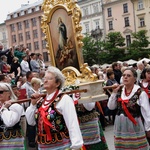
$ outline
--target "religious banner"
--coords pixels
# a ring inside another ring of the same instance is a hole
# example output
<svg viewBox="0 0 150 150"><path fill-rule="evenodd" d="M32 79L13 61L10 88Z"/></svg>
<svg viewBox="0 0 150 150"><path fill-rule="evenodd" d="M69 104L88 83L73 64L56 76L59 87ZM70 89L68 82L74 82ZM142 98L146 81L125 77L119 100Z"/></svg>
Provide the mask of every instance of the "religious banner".
<svg viewBox="0 0 150 150"><path fill-rule="evenodd" d="M83 62L81 47L82 47L82 37L81 33L80 33L82 29L80 25L79 25L81 17L81 12L79 7L76 2L77 1L67 0L68 1L62 0L45 0L42 6L42 9L44 12L41 23L42 23L42 27L43 31L46 36L47 46L47 50L48 48L51 58L51 65L58 67L61 70L65 68L66 67L71 66L76 68L79 70L81 65Z"/></svg>

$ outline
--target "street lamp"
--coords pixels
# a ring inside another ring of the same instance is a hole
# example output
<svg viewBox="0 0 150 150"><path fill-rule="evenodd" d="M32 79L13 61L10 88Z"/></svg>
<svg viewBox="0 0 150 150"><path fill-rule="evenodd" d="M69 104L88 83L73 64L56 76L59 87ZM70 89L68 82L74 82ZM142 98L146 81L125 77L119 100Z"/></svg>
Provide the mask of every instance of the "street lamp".
<svg viewBox="0 0 150 150"><path fill-rule="evenodd" d="M98 62L99 65L99 44L98 43L99 39L101 39L103 34L102 31L102 29L100 29L99 25L96 29L91 31L91 38L92 36L95 40L96 38L97 48ZM100 49L101 51L101 46Z"/></svg>

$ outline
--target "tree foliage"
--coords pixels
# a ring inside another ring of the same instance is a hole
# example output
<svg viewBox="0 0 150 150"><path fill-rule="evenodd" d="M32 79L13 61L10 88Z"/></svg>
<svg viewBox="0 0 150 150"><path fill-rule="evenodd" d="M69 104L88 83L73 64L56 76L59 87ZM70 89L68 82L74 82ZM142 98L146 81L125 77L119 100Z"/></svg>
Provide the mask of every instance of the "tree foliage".
<svg viewBox="0 0 150 150"><path fill-rule="evenodd" d="M88 63L90 65L97 64L98 62L97 48L97 44L95 40L91 37L87 35L86 34L86 38L85 36L83 40L84 45L82 49L83 52L84 62Z"/></svg>
<svg viewBox="0 0 150 150"><path fill-rule="evenodd" d="M136 50L136 49L141 50L148 47L150 43L148 40L148 37L146 35L147 31L145 30L140 30L142 31L132 33L132 38L133 40L130 46L130 48L132 48Z"/></svg>
<svg viewBox="0 0 150 150"><path fill-rule="evenodd" d="M147 31L145 30L141 30L141 31L134 33L132 33L132 42L130 46L129 47L125 47L125 37L124 39L120 32L112 32L107 34L105 41L95 40L91 37L87 35L83 40L84 45L83 48L83 52L84 62L86 62L90 65L97 64L111 63L119 60L122 61L124 61L130 59L138 60L144 58L144 57L148 57L150 53L150 49L148 49L148 47L150 43L148 40L148 38L146 35Z"/></svg>
<svg viewBox="0 0 150 150"><path fill-rule="evenodd" d="M150 48L149 50L148 47L150 43L148 40L148 37L146 35L147 31L146 30L142 30L134 33L132 33L132 39L133 39L131 44L129 48L128 49L131 57L135 59L136 60L146 57L149 57L150 52Z"/></svg>

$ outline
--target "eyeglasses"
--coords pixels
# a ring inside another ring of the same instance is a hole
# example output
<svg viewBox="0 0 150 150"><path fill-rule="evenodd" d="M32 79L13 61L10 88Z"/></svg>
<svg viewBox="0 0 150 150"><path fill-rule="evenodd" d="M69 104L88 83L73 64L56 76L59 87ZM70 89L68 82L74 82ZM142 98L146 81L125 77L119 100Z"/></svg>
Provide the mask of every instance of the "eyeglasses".
<svg viewBox="0 0 150 150"><path fill-rule="evenodd" d="M121 76L125 77L125 76L129 78L133 75L128 74L124 74Z"/></svg>
<svg viewBox="0 0 150 150"><path fill-rule="evenodd" d="M0 91L0 94L4 94L2 93L7 92L10 90L3 90L5 91Z"/></svg>

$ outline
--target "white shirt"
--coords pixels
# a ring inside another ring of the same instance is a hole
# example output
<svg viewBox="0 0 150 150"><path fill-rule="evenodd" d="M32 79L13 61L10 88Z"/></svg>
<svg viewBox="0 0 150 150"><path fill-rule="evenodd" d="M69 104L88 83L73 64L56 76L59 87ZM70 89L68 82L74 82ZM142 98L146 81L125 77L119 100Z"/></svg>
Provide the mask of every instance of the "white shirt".
<svg viewBox="0 0 150 150"><path fill-rule="evenodd" d="M5 108L3 109L5 110L1 111L1 117L3 121L7 128L8 127L12 127L19 122L21 117L24 112L24 111L23 107L19 104L15 103L16 104L12 104L9 108L9 110Z"/></svg>
<svg viewBox="0 0 150 150"><path fill-rule="evenodd" d="M81 148L83 144L83 141L79 125L75 108L73 101L71 97L67 95L64 95L62 98L56 105L57 110L63 115L65 122L67 126L69 132L69 136L72 144L71 147L71 148L76 149ZM36 124L34 116L36 110L36 106L33 106L32 104L27 108L26 113L26 115L27 121L29 125L34 125ZM55 92L47 96L47 100L50 100L53 96Z"/></svg>
<svg viewBox="0 0 150 150"><path fill-rule="evenodd" d="M137 103L140 107L142 115L144 119L144 126L146 131L149 131L150 129L150 106L149 99L145 91L142 91L139 97L139 100L137 100ZM107 104L109 109L114 110L116 107L117 109L117 99L116 97L117 93L112 93L109 99L108 104ZM134 85L134 86L130 95L128 96L125 95L125 88L123 87L121 95L121 97L123 100L130 99L134 94L140 87L139 85Z"/></svg>
<svg viewBox="0 0 150 150"><path fill-rule="evenodd" d="M29 63L26 61L22 60L20 66L21 64L22 73L23 75L27 73L29 70L30 72Z"/></svg>

